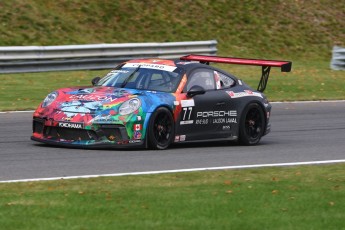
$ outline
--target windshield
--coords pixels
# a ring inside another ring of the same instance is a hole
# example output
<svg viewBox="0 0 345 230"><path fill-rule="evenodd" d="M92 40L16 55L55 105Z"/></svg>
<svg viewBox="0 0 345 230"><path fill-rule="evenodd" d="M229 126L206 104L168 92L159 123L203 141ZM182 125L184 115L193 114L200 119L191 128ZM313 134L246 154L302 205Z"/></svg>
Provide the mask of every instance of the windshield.
<svg viewBox="0 0 345 230"><path fill-rule="evenodd" d="M142 63L129 63L119 66L110 72L100 80L97 84L97 86L106 86L127 88L147 90L154 91L171 92L175 92L177 88L184 73L183 69L176 67L150 64Z"/></svg>

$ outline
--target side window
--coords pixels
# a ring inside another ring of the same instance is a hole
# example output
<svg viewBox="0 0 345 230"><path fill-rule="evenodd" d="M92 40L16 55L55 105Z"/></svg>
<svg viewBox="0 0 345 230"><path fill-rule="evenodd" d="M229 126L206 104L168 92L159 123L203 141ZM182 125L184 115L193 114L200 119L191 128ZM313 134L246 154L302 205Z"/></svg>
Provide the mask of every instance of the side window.
<svg viewBox="0 0 345 230"><path fill-rule="evenodd" d="M221 73L220 72L214 71L216 83L217 83L217 89L229 88L233 86L235 83L234 79L233 79L230 77Z"/></svg>
<svg viewBox="0 0 345 230"><path fill-rule="evenodd" d="M161 74L157 73L153 73L149 78L149 82L147 88L149 90L162 90L163 86L166 81Z"/></svg>
<svg viewBox="0 0 345 230"><path fill-rule="evenodd" d="M215 82L214 75L212 70L204 69L199 69L191 73L188 80L186 90L187 92L192 86L197 85L198 85L202 87L206 90L211 90L215 89Z"/></svg>

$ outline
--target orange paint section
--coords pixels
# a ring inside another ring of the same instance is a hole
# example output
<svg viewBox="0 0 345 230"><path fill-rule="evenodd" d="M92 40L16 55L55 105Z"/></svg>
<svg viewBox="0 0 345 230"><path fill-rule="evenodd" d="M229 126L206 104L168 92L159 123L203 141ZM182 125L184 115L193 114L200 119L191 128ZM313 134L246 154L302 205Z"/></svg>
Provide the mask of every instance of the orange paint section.
<svg viewBox="0 0 345 230"><path fill-rule="evenodd" d="M187 78L186 73L182 78L180 83L177 89L175 94L176 100L178 103L175 108L174 114L174 118L175 122L178 120L180 113L181 115L182 109L181 104L181 100L186 100L187 98L187 94L182 92L185 86L187 81Z"/></svg>

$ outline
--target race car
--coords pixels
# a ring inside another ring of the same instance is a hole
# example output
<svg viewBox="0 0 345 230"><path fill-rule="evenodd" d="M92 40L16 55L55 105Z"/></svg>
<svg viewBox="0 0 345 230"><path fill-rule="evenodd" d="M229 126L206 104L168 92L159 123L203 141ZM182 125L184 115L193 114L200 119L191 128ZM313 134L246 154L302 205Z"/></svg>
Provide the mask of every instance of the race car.
<svg viewBox="0 0 345 230"><path fill-rule="evenodd" d="M244 145L256 145L264 135L270 132L270 120L271 106L263 92L266 87L271 67L280 67L282 72L290 72L292 63L290 61L264 60L198 55L186 55L177 60L145 59L129 60L117 66L102 78L97 77L92 80L92 86L63 88L52 92L46 96L33 114L33 129L32 140L54 145L83 148L105 148L138 147L156 149L166 149L173 143L204 141L217 141L222 140L237 141ZM220 63L262 66L262 76L256 91L232 74L210 65L210 63Z"/></svg>

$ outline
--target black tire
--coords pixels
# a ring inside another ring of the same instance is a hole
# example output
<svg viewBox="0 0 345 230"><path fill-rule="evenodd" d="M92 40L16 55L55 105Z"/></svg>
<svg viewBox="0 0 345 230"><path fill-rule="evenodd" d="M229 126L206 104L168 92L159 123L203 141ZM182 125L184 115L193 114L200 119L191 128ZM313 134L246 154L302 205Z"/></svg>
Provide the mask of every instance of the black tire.
<svg viewBox="0 0 345 230"><path fill-rule="evenodd" d="M174 138L174 122L173 117L171 113L168 109L164 107L160 107L153 113L149 123L148 134L148 144L149 148L162 150L168 148L169 146L172 142Z"/></svg>
<svg viewBox="0 0 345 230"><path fill-rule="evenodd" d="M240 123L239 130L239 140L240 144L245 145L254 145L258 144L260 140L264 133L265 124L265 120L264 113L261 107L256 103L251 103L244 109Z"/></svg>

